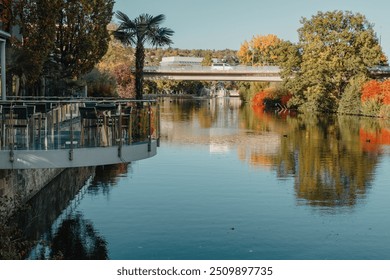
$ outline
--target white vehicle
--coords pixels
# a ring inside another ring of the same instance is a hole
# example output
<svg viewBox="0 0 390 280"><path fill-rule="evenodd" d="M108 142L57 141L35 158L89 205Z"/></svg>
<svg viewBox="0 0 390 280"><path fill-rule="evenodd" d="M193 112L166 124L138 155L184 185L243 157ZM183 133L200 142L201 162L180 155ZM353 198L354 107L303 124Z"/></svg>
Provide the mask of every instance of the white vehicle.
<svg viewBox="0 0 390 280"><path fill-rule="evenodd" d="M213 63L211 67L211 70L233 70L233 67L230 65L226 63Z"/></svg>

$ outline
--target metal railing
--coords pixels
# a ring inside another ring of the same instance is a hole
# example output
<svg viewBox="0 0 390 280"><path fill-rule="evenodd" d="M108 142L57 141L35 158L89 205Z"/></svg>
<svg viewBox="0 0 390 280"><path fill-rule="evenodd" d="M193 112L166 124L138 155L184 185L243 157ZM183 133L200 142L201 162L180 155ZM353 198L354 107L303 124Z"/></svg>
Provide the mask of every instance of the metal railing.
<svg viewBox="0 0 390 280"><path fill-rule="evenodd" d="M160 139L159 104L151 99L146 101L107 99L52 99L23 98L0 102L0 146L1 150L43 150L70 149L70 158L72 149L94 147L105 147L118 146L119 154L122 146L143 142L149 142Z"/></svg>

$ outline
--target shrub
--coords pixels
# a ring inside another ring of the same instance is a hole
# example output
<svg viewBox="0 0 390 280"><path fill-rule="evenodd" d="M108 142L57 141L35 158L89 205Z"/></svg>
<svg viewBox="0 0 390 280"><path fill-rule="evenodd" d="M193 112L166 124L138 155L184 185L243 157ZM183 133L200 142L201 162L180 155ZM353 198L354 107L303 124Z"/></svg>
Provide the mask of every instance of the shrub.
<svg viewBox="0 0 390 280"><path fill-rule="evenodd" d="M371 80L364 84L362 88L362 93L361 98L362 102L365 102L369 100L380 98L382 90L381 83L375 80Z"/></svg>
<svg viewBox="0 0 390 280"><path fill-rule="evenodd" d="M362 90L362 94L361 98L362 102L362 113L365 115L374 116L378 116L386 118L390 116L389 112L390 102L390 80L388 80L381 82L375 80L371 80L363 85Z"/></svg>
<svg viewBox="0 0 390 280"><path fill-rule="evenodd" d="M88 88L88 96L95 97L115 97L117 96L116 91L116 83L115 79L112 75L107 72L101 72L97 69L93 69L92 71L84 76L85 81L86 80Z"/></svg>
<svg viewBox="0 0 390 280"><path fill-rule="evenodd" d="M118 89L118 95L123 98L131 98L135 96L135 80L131 72L130 66L124 64L123 64L116 66L113 72L115 76L118 86L117 91Z"/></svg>
<svg viewBox="0 0 390 280"><path fill-rule="evenodd" d="M386 105L390 105L390 80L387 80L382 83L382 89L383 103Z"/></svg>
<svg viewBox="0 0 390 280"><path fill-rule="evenodd" d="M379 115L381 108L381 103L379 99L370 99L362 103L362 114L368 116L379 116Z"/></svg>
<svg viewBox="0 0 390 280"><path fill-rule="evenodd" d="M252 99L252 104L261 108L273 108L277 106L280 108L280 105L285 106L287 106L288 103L291 98L291 94L285 89L281 87L271 87L263 90L255 94L253 98Z"/></svg>
<svg viewBox="0 0 390 280"><path fill-rule="evenodd" d="M388 104L384 104L386 105L381 106L379 114L380 117L385 118L390 118L390 103L388 106Z"/></svg>

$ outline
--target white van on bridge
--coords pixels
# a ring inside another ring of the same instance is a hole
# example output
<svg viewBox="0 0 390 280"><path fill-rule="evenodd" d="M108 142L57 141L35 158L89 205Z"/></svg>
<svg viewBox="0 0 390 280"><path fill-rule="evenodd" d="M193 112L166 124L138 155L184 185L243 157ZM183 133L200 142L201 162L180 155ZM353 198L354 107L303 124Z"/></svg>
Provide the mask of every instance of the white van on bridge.
<svg viewBox="0 0 390 280"><path fill-rule="evenodd" d="M211 70L233 70L233 67L230 65L226 63L213 63L211 67Z"/></svg>

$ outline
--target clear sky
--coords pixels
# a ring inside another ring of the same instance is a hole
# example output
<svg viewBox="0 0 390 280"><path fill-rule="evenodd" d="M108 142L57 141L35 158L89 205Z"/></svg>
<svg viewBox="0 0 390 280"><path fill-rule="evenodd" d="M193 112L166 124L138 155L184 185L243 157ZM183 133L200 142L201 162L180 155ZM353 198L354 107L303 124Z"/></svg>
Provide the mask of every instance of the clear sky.
<svg viewBox="0 0 390 280"><path fill-rule="evenodd" d="M217 50L228 49L238 50L240 46L245 40L249 40L255 35L276 34L279 38L296 43L298 39L297 30L301 25L300 21L302 17L310 18L319 11L347 10L365 15L368 21L373 24L380 40L384 51L390 58L390 0L117 0L113 11L122 11L132 19L143 13L154 15L162 14L166 15L166 20L161 26L172 28L175 32L173 39L174 43L171 47L185 49L213 49Z"/></svg>

